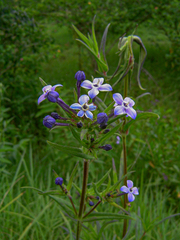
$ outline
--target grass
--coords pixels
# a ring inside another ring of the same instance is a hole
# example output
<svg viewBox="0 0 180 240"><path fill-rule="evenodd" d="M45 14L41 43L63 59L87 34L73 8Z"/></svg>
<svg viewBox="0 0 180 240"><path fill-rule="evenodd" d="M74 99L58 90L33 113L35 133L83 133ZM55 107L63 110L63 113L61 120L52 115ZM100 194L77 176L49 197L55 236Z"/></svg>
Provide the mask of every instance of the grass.
<svg viewBox="0 0 180 240"><path fill-rule="evenodd" d="M131 127L128 139L128 165L136 171L131 175L136 185L140 187L140 195L132 205L132 210L136 213L134 216L136 220L131 222L128 239L140 239L144 232L153 221L157 222L175 213L180 212L178 204L180 191L178 178L180 169L180 164L178 160L180 147L178 134L180 129L178 124L179 114L178 110L179 86L175 78L167 68L167 64L163 57L169 49L169 43L164 35L146 25L138 28L137 34L141 37L147 49L148 56L141 75L142 86L151 94L139 99L136 103L136 109L152 111L160 115L160 120L142 121ZM17 148L14 165L9 164L8 173L3 173L0 181L1 187L0 221L2 228L0 232L0 238L10 240L19 239L39 239L70 239L70 231L75 232L75 224L70 221L70 227L66 221L66 217L62 215L62 209L47 196L38 195L36 191L21 187L28 186L44 190L57 189L54 183L53 168L67 183L73 168L78 159L51 149L47 146L46 139L40 139L21 147ZM93 75L98 76L94 71L94 62L90 54L78 46L72 37L72 33L65 28L59 28L55 25L47 25L47 32L49 36L53 35L56 40L53 44L54 52L51 59L47 62L42 64L42 69L39 74L47 83L52 84L62 83L65 90L60 90L61 97L70 104L74 101L74 97L71 93L74 88L75 81L74 76L80 65L85 72L88 79ZM92 224L84 224L89 227L83 233L82 239L121 239L122 222L110 222L106 226L103 221ZM116 144L116 138L111 138L111 143L116 151L105 153L104 158L100 152L98 160L90 165L90 171L89 182L97 181L111 166L113 157L118 169L122 146ZM167 220L148 231L145 240L155 239L179 239L180 235L178 230L180 225L178 216ZM66 127L53 133L49 133L48 140L62 144L66 143L73 145L73 140ZM57 108L48 103L43 103L40 107L35 121L39 122L44 116ZM110 68L115 69L118 55L113 54L118 50L115 45L110 51L108 57ZM137 97L143 93L137 86L134 73L131 85L130 96ZM118 211L105 203L98 207L98 211ZM81 187L82 169L82 161L75 181ZM74 188L71 193L78 205L79 198ZM108 47L111 42L117 36L109 35ZM138 48L135 48L135 59L138 59ZM104 231L98 236L97 231L104 227ZM122 84L115 90L121 92ZM81 62L79 62L79 52L81 57Z"/></svg>

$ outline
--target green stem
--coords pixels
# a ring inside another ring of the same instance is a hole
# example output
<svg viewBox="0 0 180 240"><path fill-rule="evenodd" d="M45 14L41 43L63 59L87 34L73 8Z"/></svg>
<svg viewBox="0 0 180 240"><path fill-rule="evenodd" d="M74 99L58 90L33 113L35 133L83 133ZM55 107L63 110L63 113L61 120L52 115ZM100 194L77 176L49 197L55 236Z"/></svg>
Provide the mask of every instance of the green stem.
<svg viewBox="0 0 180 240"><path fill-rule="evenodd" d="M84 161L83 178L82 192L81 197L79 211L78 216L77 231L76 240L79 240L80 238L80 234L82 226L82 217L84 209L85 201L85 199L87 187L88 173L89 161L85 160Z"/></svg>
<svg viewBox="0 0 180 240"><path fill-rule="evenodd" d="M122 141L123 143L123 159L124 165L123 163L124 167L124 175L128 174L127 173L127 159L126 142L126 133L123 133ZM124 91L124 96L122 97L126 98L127 97L128 89L128 76L127 74L125 78ZM127 219L124 219L123 232L123 238L126 235L128 222L127 223ZM127 194L125 194L124 197L124 206L123 204L124 209L126 209L127 203L128 202L127 199ZM127 185L127 175L124 179L124 185ZM123 128L126 123L126 117L124 117Z"/></svg>

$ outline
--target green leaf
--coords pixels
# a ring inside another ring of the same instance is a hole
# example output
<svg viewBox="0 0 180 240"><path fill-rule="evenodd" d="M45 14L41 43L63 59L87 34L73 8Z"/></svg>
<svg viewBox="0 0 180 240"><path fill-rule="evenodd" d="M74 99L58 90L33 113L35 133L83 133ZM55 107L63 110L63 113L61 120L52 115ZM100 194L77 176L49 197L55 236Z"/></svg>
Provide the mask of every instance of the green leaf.
<svg viewBox="0 0 180 240"><path fill-rule="evenodd" d="M117 172L114 159L112 159L113 175L113 182L114 184L118 181Z"/></svg>
<svg viewBox="0 0 180 240"><path fill-rule="evenodd" d="M38 193L41 195L55 195L64 196L65 194L64 193L59 191L60 190L48 190L50 191L40 192Z"/></svg>
<svg viewBox="0 0 180 240"><path fill-rule="evenodd" d="M73 24L72 26L76 32L79 37L87 44L87 46L91 47L91 43L90 45L88 38L83 35Z"/></svg>
<svg viewBox="0 0 180 240"><path fill-rule="evenodd" d="M142 88L140 81L140 73L144 63L145 59L147 55L147 52L145 47L140 37L136 36L133 36L133 40L138 44L140 45L140 49L139 60L138 66L137 79L139 87L143 90L146 90Z"/></svg>
<svg viewBox="0 0 180 240"><path fill-rule="evenodd" d="M115 127L110 131L108 133L104 134L104 136L99 139L96 143L96 144L100 144L104 142L105 140L109 138L119 129L121 125L120 124Z"/></svg>
<svg viewBox="0 0 180 240"><path fill-rule="evenodd" d="M41 83L43 86L43 87L48 85L40 76L39 79Z"/></svg>
<svg viewBox="0 0 180 240"><path fill-rule="evenodd" d="M85 159L90 159L90 160L94 159L94 157L83 153L81 149L79 148L72 147L68 146L59 145L51 142L49 141L47 141L48 144L54 148L55 148L61 151L71 155L79 157Z"/></svg>
<svg viewBox="0 0 180 240"><path fill-rule="evenodd" d="M102 52L104 59L105 62L108 62L106 61L105 48L107 35L109 26L110 26L110 22L106 27L104 32L103 35L101 42L100 48L100 52Z"/></svg>
<svg viewBox="0 0 180 240"><path fill-rule="evenodd" d="M93 189L94 189L94 193L101 198L101 196L97 189L97 187L95 183L92 183Z"/></svg>
<svg viewBox="0 0 180 240"><path fill-rule="evenodd" d="M74 215L74 210L70 204L67 200L68 199L64 200L65 199L55 197L51 195L48 196L59 204L57 205L60 205L64 211L68 213L69 214L73 213Z"/></svg>
<svg viewBox="0 0 180 240"><path fill-rule="evenodd" d="M112 108L114 104L114 102L112 102L104 111L104 113L108 114L109 111L113 109Z"/></svg>
<svg viewBox="0 0 180 240"><path fill-rule="evenodd" d="M77 171L78 166L79 162L77 162L73 170L68 183L67 188L68 191L71 189L74 177Z"/></svg>
<svg viewBox="0 0 180 240"><path fill-rule="evenodd" d="M69 230L69 236L70 234L69 239L70 240L74 240L71 227L70 223L61 210L60 213L62 216Z"/></svg>
<svg viewBox="0 0 180 240"><path fill-rule="evenodd" d="M138 113L136 119L133 120L133 119L126 123L123 129L125 131L127 131L131 125L135 122L140 121L138 120L143 120L151 118L155 118L159 119L160 118L159 115L151 112L145 112L141 113Z"/></svg>
<svg viewBox="0 0 180 240"><path fill-rule="evenodd" d="M94 46L94 50L97 55L98 55L99 49L98 51L98 46L95 34L95 30L94 26L95 24L95 17L96 17L95 15L92 23L92 35Z"/></svg>
<svg viewBox="0 0 180 240"><path fill-rule="evenodd" d="M125 117L127 114L121 114L123 115L118 115L118 116L113 118L107 121L109 122L107 122L108 124L109 125L114 122L121 118Z"/></svg>
<svg viewBox="0 0 180 240"><path fill-rule="evenodd" d="M83 145L86 149L87 147L86 143L81 140L80 136L75 129L71 126L70 125L70 129L74 137L81 145L82 147Z"/></svg>
<svg viewBox="0 0 180 240"><path fill-rule="evenodd" d="M112 220L119 219L117 220L124 219L134 219L131 216L127 215L120 214L114 213L107 213L103 212L99 212L97 213L91 213L90 216L92 217L88 218L84 218L83 221L84 222L89 222L101 220Z"/></svg>
<svg viewBox="0 0 180 240"><path fill-rule="evenodd" d="M80 194L81 195L82 190L74 183L72 183L73 185Z"/></svg>

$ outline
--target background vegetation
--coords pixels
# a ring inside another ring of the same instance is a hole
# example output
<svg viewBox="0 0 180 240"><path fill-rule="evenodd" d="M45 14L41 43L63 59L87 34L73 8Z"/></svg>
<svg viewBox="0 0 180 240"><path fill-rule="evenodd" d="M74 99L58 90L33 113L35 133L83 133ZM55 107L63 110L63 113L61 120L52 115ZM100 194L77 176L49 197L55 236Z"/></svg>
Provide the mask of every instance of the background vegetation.
<svg viewBox="0 0 180 240"><path fill-rule="evenodd" d="M53 168L67 183L71 171L78 159L51 149L46 143L46 139L62 144L67 143L74 146L73 139L66 128L50 133L42 124L42 118L53 111L61 111L54 105L44 101L41 106L37 106L37 100L41 92L41 85L38 78L42 77L46 82L53 85L59 83L64 85L59 95L69 104L74 102L73 90L76 82L73 75L79 70L83 70L88 80L92 75L97 78L96 65L92 56L75 41L77 37L71 27L72 23L85 34L90 32L92 20L96 13L96 34L100 38L106 25L110 22L107 44L107 58L111 74L115 69L118 61L117 48L118 39L126 32L127 35L132 33L138 24L136 34L140 36L146 47L148 54L141 76L141 84L152 94L136 100L136 109L151 111L159 114L161 118L157 121L144 121L130 128L131 134L128 139L128 162L135 170L131 177L137 186L140 186L140 196L137 201L133 203L133 210L144 219L144 226L137 220L135 225L131 225L132 230L128 239L140 239L143 232L142 228L149 225L153 221L157 221L176 213L180 211L179 203L180 195L180 165L179 158L180 148L179 135L180 127L178 123L179 118L180 62L180 40L179 36L180 26L179 0L167 1L132 1L98 0L87 1L79 0L66 1L56 0L52 1L18 0L11 1L5 0L0 2L0 131L0 187L0 222L2 227L0 233L0 239L69 239L70 231L62 215L61 209L47 197L43 197L30 189L23 189L22 186L30 186L39 188L43 190L55 189L54 183ZM90 165L90 181L97 181L101 176L102 172L106 172L112 165L112 157L115 161L117 169L121 153L121 143L117 146L115 137L110 140L115 151L99 155L99 159ZM180 225L179 218L175 217L167 220L156 228L149 231L144 239L180 239L179 229ZM89 224L83 239L121 239L121 223L117 221L117 227L111 228L99 222L93 226ZM135 98L144 92L138 88L134 74L130 95ZM101 235L97 235L93 230L99 231L100 227L106 227ZM82 172L80 171L76 181L81 183ZM121 92L122 87L120 84L115 91ZM72 196L78 198L75 188ZM139 49L135 49L136 55ZM107 208L104 204L101 208Z"/></svg>

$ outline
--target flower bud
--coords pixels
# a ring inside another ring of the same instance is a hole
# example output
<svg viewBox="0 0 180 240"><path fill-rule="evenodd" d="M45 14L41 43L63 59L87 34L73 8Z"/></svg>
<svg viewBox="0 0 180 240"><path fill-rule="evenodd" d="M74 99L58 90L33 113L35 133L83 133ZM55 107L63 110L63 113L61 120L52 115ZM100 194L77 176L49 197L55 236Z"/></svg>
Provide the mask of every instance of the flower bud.
<svg viewBox="0 0 180 240"><path fill-rule="evenodd" d="M109 132L111 130L107 129L105 130L104 130L103 134L105 134Z"/></svg>
<svg viewBox="0 0 180 240"><path fill-rule="evenodd" d="M81 82L85 80L86 78L85 73L83 71L79 71L75 74L75 78L76 80Z"/></svg>
<svg viewBox="0 0 180 240"><path fill-rule="evenodd" d="M51 116L55 119L59 119L61 117L57 114L59 113L53 112L52 111Z"/></svg>
<svg viewBox="0 0 180 240"><path fill-rule="evenodd" d="M99 124L103 124L107 123L108 119L108 117L106 113L102 112L103 113L99 113L97 116L97 121Z"/></svg>
<svg viewBox="0 0 180 240"><path fill-rule="evenodd" d="M98 147L101 149L105 149L104 150L108 151L112 149L112 146L110 144L106 144L106 145Z"/></svg>
<svg viewBox="0 0 180 240"><path fill-rule="evenodd" d="M98 196L95 197L97 198L95 199L100 200L100 197Z"/></svg>
<svg viewBox="0 0 180 240"><path fill-rule="evenodd" d="M76 124L78 128L81 128L83 126L82 122L79 122Z"/></svg>
<svg viewBox="0 0 180 240"><path fill-rule="evenodd" d="M47 115L43 120L43 125L48 128L51 128L55 125L56 121L54 118L49 115Z"/></svg>
<svg viewBox="0 0 180 240"><path fill-rule="evenodd" d="M57 102L58 96L59 98L59 93L55 91L50 91L49 93L48 91L47 98L49 101L54 103Z"/></svg>
<svg viewBox="0 0 180 240"><path fill-rule="evenodd" d="M103 122L101 125L100 123L100 128L103 129L105 129L107 127L107 123L104 124Z"/></svg>
<svg viewBox="0 0 180 240"><path fill-rule="evenodd" d="M90 200L89 203L90 206L93 206L94 204L94 202Z"/></svg>
<svg viewBox="0 0 180 240"><path fill-rule="evenodd" d="M59 177L58 176L55 180L55 184L58 185L62 186L63 182L63 178Z"/></svg>

